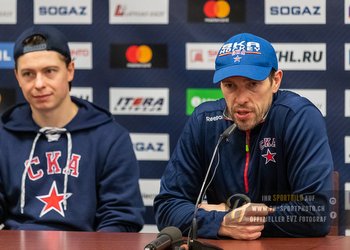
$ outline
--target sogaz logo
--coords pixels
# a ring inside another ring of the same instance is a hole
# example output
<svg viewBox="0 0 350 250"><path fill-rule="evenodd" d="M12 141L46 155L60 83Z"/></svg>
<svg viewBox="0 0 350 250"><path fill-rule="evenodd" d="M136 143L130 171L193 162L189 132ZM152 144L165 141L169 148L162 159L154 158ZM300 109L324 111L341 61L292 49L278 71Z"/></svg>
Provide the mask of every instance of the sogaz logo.
<svg viewBox="0 0 350 250"><path fill-rule="evenodd" d="M326 0L309 0L305 1L285 0L284 1L278 0L265 0L265 23L268 24L326 24Z"/></svg>
<svg viewBox="0 0 350 250"><path fill-rule="evenodd" d="M34 23L37 24L92 24L92 0L77 0L73 1L69 0L62 0L58 1L54 0L34 0Z"/></svg>
<svg viewBox="0 0 350 250"><path fill-rule="evenodd" d="M144 133L131 133L130 135L133 145L137 160L146 160L161 161L165 161L169 160L169 134Z"/></svg>
<svg viewBox="0 0 350 250"><path fill-rule="evenodd" d="M186 115L191 115L195 108L199 105L204 102L209 101L217 100L224 97L223 96L221 90L222 89L197 89L191 88L186 90Z"/></svg>

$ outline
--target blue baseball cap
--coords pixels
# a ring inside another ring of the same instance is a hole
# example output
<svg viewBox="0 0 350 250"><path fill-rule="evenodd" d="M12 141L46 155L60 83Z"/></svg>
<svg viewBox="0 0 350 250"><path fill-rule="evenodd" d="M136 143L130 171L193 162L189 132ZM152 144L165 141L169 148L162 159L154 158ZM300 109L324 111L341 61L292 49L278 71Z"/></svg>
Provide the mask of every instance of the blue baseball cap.
<svg viewBox="0 0 350 250"><path fill-rule="evenodd" d="M15 62L22 55L26 53L37 51L50 50L55 51L61 54L70 60L71 58L70 50L68 45L68 41L64 34L53 26L34 26L27 29L19 36L15 42L14 51L14 56ZM25 40L35 35L38 35L44 37L46 41L43 43L35 45L24 45Z"/></svg>
<svg viewBox="0 0 350 250"><path fill-rule="evenodd" d="M270 42L260 37L247 33L241 33L232 37L223 44L217 55L215 63L215 71L213 81L215 84L221 82L223 79L234 76L240 76L249 78L254 80L261 81L268 77L272 69L278 70L278 63L275 51Z"/></svg>

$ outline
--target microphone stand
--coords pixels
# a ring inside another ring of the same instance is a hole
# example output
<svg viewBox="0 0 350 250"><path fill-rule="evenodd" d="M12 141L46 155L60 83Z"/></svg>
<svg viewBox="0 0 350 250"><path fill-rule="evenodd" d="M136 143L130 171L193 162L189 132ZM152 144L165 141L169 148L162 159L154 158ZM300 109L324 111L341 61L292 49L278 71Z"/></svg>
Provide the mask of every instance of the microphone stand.
<svg viewBox="0 0 350 250"><path fill-rule="evenodd" d="M197 216L198 208L199 203L201 202L204 194L204 190L212 165L219 146L224 139L225 139L236 129L237 125L234 123L224 131L220 136L214 150L210 163L208 168L202 185L195 205L194 215L193 217L190 231L191 231L187 241L187 244L189 248L189 250L224 250L221 248L208 243L201 243L201 242L197 240L197 230L198 228L196 216Z"/></svg>

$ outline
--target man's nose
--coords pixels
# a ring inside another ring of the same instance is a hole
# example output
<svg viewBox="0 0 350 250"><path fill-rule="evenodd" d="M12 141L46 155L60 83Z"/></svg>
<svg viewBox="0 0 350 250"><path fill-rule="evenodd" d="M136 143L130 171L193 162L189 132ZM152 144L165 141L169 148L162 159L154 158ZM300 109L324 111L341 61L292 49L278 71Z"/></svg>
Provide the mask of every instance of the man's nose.
<svg viewBox="0 0 350 250"><path fill-rule="evenodd" d="M247 102L248 100L248 94L246 90L241 88L237 89L237 90L235 94L235 102L238 104L243 104Z"/></svg>
<svg viewBox="0 0 350 250"><path fill-rule="evenodd" d="M43 78L42 74L37 74L36 76L35 83L35 87L38 88L42 88L44 85L44 76Z"/></svg>

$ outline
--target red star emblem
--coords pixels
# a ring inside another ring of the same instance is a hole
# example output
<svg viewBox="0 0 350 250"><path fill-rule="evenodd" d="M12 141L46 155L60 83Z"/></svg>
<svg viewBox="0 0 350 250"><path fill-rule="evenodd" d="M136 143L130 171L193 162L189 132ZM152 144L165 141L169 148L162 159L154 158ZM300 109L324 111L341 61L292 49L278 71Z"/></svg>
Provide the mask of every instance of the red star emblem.
<svg viewBox="0 0 350 250"><path fill-rule="evenodd" d="M45 203L45 205L42 210L40 214L40 218L41 217L47 213L52 210L54 210L60 214L64 217L65 217L64 211L62 206L64 198L64 194L59 194L57 190L56 182L54 180L51 187L48 195L37 196L35 197L44 203ZM67 200L72 194L67 192L66 197Z"/></svg>
<svg viewBox="0 0 350 250"><path fill-rule="evenodd" d="M269 149L268 149L266 154L264 154L261 156L265 158L265 165L271 161L271 162L275 162L276 164L275 158L274 158L276 154L277 153L271 153Z"/></svg>

